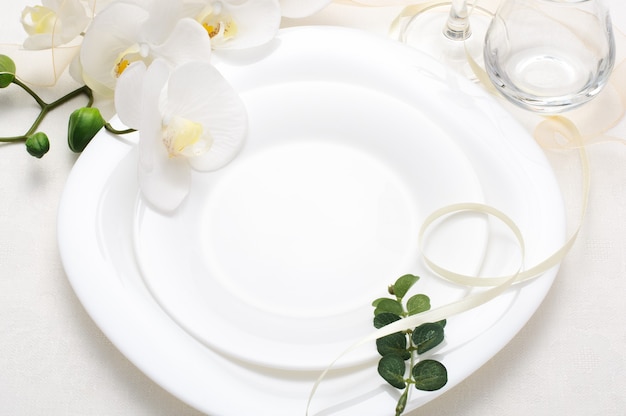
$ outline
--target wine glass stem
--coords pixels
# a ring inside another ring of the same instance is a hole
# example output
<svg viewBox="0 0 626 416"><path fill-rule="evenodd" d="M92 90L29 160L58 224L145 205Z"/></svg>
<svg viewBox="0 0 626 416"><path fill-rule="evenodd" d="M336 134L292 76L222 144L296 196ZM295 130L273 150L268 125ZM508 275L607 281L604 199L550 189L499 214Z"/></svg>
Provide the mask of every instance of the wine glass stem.
<svg viewBox="0 0 626 416"><path fill-rule="evenodd" d="M449 15L445 26L443 32L446 37L452 40L456 40L460 41L465 40L470 37L471 33L468 14L467 0L451 0L451 6Z"/></svg>

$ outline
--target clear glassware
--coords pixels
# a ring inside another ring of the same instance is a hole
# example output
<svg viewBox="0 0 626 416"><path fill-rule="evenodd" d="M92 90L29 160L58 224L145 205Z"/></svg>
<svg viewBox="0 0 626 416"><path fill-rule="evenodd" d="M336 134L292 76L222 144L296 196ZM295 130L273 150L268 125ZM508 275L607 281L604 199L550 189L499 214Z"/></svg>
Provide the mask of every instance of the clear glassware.
<svg viewBox="0 0 626 416"><path fill-rule="evenodd" d="M478 80L470 65L468 58L474 61L478 64L482 64L484 39L487 28L492 17L491 13L480 7L468 4L468 0L451 0L438 3L430 3L425 7L420 7L416 13L403 21L398 34L398 39L443 63L470 79Z"/></svg>
<svg viewBox="0 0 626 416"><path fill-rule="evenodd" d="M609 12L602 0L503 0L500 5L487 31L484 49L484 64L490 79L497 89L512 102L524 108L541 113L558 113L580 106L597 95L607 82L615 62L615 44Z"/></svg>

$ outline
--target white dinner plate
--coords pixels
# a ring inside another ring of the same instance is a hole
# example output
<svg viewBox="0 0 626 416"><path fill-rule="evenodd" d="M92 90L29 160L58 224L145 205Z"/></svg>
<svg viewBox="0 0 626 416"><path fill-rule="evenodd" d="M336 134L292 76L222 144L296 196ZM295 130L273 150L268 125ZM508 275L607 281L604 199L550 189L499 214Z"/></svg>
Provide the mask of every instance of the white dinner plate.
<svg viewBox="0 0 626 416"><path fill-rule="evenodd" d="M270 46L249 53L217 56L216 65L241 95L250 116L249 132L244 149L227 167L213 173L193 173L191 193L176 213L164 216L142 201L136 181L136 135L117 137L104 132L98 135L79 158L68 180L59 209L59 245L69 280L90 315L117 347L147 375L187 403L211 415L271 414L284 415L304 414L307 398L318 374L341 352L372 331L372 300L385 294L387 285L406 272L423 276L415 289L429 295L435 307L458 299L470 292L438 279L423 266L418 249L418 231L424 218L438 207L461 202L485 202L507 213L523 231L529 266L548 256L563 243L565 227L559 190L545 157L529 135L482 90L407 47L379 37L350 29L323 27L283 29ZM444 389L430 393L414 391L408 409L417 407L460 382L501 349L519 331L543 299L556 273L556 267L533 281L512 288L499 298L448 321L445 344L432 352L448 367L449 381ZM376 348L370 343L342 357L333 373L323 381L313 401L311 414L389 414L398 396L376 374ZM480 216L470 216L444 226L431 254L457 271L507 273L517 257L515 247Z"/></svg>

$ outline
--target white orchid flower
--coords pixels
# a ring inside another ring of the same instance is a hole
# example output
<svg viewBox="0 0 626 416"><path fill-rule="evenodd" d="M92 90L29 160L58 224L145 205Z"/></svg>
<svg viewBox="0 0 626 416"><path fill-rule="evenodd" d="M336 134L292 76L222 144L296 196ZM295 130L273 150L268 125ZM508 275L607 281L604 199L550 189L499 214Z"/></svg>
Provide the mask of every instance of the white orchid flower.
<svg viewBox="0 0 626 416"><path fill-rule="evenodd" d="M144 199L161 211L174 211L187 196L190 186L191 170L210 171L221 168L232 160L243 145L247 129L247 115L244 104L231 86L213 66L206 62L189 62L172 70L166 62L160 59L155 61L148 67L142 62L132 64L118 80L115 95L115 102L120 120L128 126L139 130L139 165L138 176L140 189Z"/></svg>
<svg viewBox="0 0 626 416"><path fill-rule="evenodd" d="M281 10L278 0L184 0L185 13L199 22L208 33L212 41L212 48L217 49L225 48L232 49L242 49L262 45L273 39L280 26L281 18Z"/></svg>
<svg viewBox="0 0 626 416"><path fill-rule="evenodd" d="M84 5L78 0L42 0L42 5L29 6L24 9L21 16L21 21L22 25L29 36L24 42L24 48L34 50L48 49L66 44L77 38L85 29L88 25L90 21Z"/></svg>
<svg viewBox="0 0 626 416"><path fill-rule="evenodd" d="M280 0L281 12L283 16L291 18L300 18L312 15L320 11L332 2L332 0Z"/></svg>
<svg viewBox="0 0 626 416"><path fill-rule="evenodd" d="M151 2L130 2L120 1L112 3L98 14L85 34L80 54L80 65L84 82L96 92L105 96L113 94L118 77L133 63L141 61L148 65L157 58L166 60L172 66L195 60L209 61L211 53L211 42L205 31L195 20L188 18L181 19L182 11L180 1L156 0Z"/></svg>

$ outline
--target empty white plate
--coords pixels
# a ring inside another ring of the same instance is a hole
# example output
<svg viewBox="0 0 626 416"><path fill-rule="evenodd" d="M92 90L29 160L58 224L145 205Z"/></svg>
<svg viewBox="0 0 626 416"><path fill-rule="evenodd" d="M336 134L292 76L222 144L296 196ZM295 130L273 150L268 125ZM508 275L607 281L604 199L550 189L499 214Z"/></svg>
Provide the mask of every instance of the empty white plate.
<svg viewBox="0 0 626 416"><path fill-rule="evenodd" d="M445 205L461 202L488 202L514 219L524 233L529 266L542 259L563 243L565 227L560 193L547 161L530 136L481 89L455 76L436 63L403 45L355 30L326 27L284 29L269 47L245 56L222 57L216 65L240 93L250 115L249 137L242 153L229 165L214 173L193 173L191 194L173 216L155 212L142 201L136 182L136 135L119 138L105 133L98 135L75 164L63 196L59 216L59 245L68 277L86 309L112 342L149 376L183 400L210 415L270 414L285 415L303 414L310 389L320 371L341 352L373 329L371 300L384 295L387 285L406 272L423 276L415 289L429 295L436 306L458 299L468 292L438 279L423 267L418 250L418 231L425 216ZM407 408L414 408L459 383L503 347L532 315L552 283L556 269L539 278L511 289L502 297L448 321L445 344L434 353L448 367L449 381L445 389L430 393L415 391ZM320 388L313 402L313 414L387 414L392 410L398 395L376 375L376 349L371 343L347 355ZM515 256L516 247L499 244L499 237L489 234L483 218L472 218L447 231L447 245L433 254L453 268L474 273L494 246L498 257Z"/></svg>

